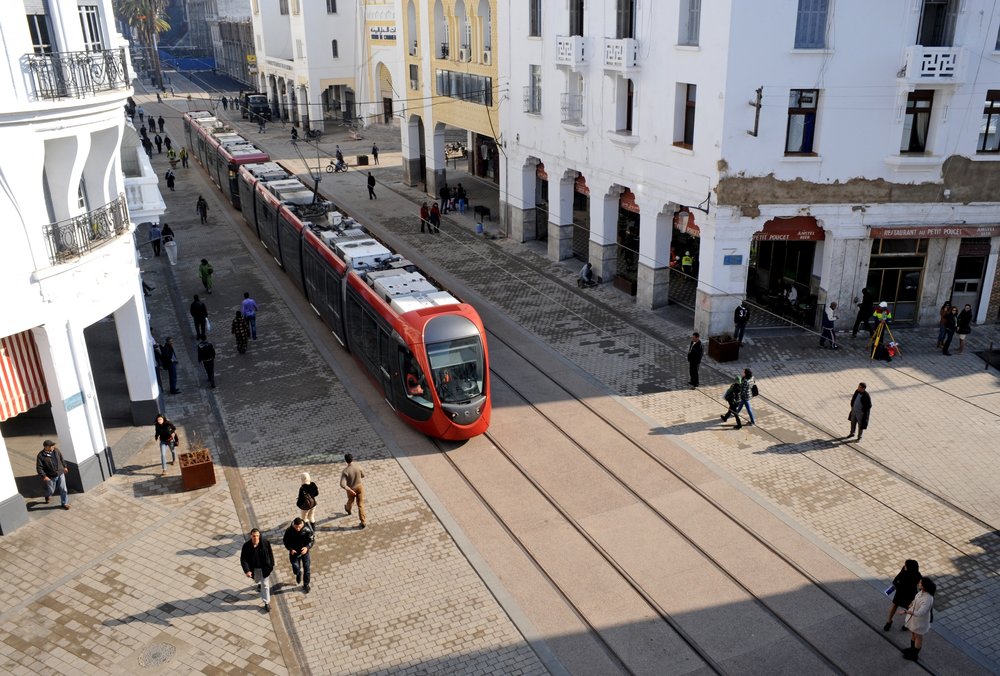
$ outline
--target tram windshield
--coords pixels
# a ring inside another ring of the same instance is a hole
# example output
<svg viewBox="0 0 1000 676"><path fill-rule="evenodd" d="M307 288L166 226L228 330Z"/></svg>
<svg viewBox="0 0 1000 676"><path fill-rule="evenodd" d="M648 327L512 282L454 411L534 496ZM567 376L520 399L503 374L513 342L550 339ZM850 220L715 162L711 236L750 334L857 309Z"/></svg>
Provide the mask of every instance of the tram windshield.
<svg viewBox="0 0 1000 676"><path fill-rule="evenodd" d="M482 346L478 336L471 336L426 345L433 382L442 403L461 403L482 395L484 379L484 362Z"/></svg>
<svg viewBox="0 0 1000 676"><path fill-rule="evenodd" d="M424 373L413 354L405 350L400 350L400 373L403 380L403 388L407 397L418 404L427 408L433 408L433 403Z"/></svg>

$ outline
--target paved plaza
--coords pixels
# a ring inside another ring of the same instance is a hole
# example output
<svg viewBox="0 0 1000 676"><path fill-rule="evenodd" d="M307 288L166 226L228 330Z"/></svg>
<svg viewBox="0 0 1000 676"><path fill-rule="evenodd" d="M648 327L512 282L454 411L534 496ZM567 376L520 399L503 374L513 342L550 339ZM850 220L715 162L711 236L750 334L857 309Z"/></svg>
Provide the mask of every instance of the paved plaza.
<svg viewBox="0 0 1000 676"><path fill-rule="evenodd" d="M10 588L0 604L0 672L15 674L198 671L206 673L540 673L560 669L509 605L503 607L431 496L419 493L410 466L388 447L373 419L391 414L370 390L354 397L316 339L323 325L282 302L284 290L256 264L244 245L245 228L195 162L177 173L177 192L165 191L166 220L177 233L181 261L171 268L164 257L142 260L145 280L157 288L148 302L155 337L174 336L181 359L180 395L165 397L166 412L187 440L198 434L216 455L216 486L183 494L176 466L162 478L151 431L117 475L86 495L74 495L69 513L32 503L32 522L0 541L0 560ZM802 532L870 583L876 595L909 557L919 559L922 572L938 579L935 630L990 668L1000 670L999 489L995 478L1000 382L974 353L1000 338L997 327L974 327L966 353L946 358L934 349L935 329L899 329L903 356L889 364L867 360L862 339L843 338L839 352L819 350L815 335L751 335L738 363L703 365L701 389L687 389L686 345L691 316L674 306L651 312L638 309L609 284L582 292L574 286L578 263L547 261L543 244L476 237L472 214L445 217L440 237L421 235L415 213L425 196L403 184L395 132L384 131L377 201L369 202L360 170L325 178L319 187L347 210L383 227L387 237L433 263L443 283L460 282L484 312L505 314L587 373L648 422L652 433L665 434ZM312 593L295 584L279 538L292 517L300 472L309 471L320 488ZM197 361L187 305L200 288L195 269L203 256L215 265L215 287L208 301L217 351L217 389L209 390ZM266 614L239 567L238 552L250 527L259 526L275 547L277 586L271 614ZM759 425L737 431L719 422L724 384L745 364L753 368L763 395L753 402ZM343 511L338 481L345 451L353 453L366 472L371 526L362 532ZM258 334L247 355L237 355L228 328L245 290L259 303ZM871 426L861 443L845 442L850 393L864 379L874 401ZM295 158L279 124L260 138L274 157ZM463 175L469 193L496 208L496 190ZM198 193L210 201L209 225L200 226L193 206ZM184 138L178 111L167 120L172 139ZM343 145L348 156L371 147L367 139ZM185 101L166 99L163 111L186 109ZM154 155L154 167L162 176L167 157Z"/></svg>

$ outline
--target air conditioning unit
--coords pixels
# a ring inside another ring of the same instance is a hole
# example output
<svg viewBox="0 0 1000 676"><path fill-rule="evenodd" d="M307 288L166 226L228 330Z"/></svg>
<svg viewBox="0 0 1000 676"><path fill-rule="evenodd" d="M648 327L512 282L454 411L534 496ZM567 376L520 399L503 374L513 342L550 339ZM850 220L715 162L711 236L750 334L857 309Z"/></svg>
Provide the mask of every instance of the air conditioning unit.
<svg viewBox="0 0 1000 676"><path fill-rule="evenodd" d="M468 58L469 54L469 50L465 48L459 48L459 54L458 61L465 62L469 60Z"/></svg>
<svg viewBox="0 0 1000 676"><path fill-rule="evenodd" d="M419 84L418 80L414 79L410 79L410 89L415 91L419 89Z"/></svg>
<svg viewBox="0 0 1000 676"><path fill-rule="evenodd" d="M491 52L490 50L486 50L483 54L483 58L482 60L483 64L488 65L492 64L491 63Z"/></svg>

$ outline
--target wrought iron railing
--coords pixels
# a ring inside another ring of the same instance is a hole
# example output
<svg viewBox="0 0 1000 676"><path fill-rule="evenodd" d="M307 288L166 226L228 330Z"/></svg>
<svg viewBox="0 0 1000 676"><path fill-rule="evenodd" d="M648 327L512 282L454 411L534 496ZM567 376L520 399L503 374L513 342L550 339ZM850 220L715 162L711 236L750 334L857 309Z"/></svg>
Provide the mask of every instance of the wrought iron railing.
<svg viewBox="0 0 1000 676"><path fill-rule="evenodd" d="M125 195L121 194L119 198L96 210L55 223L48 224L45 228L46 240L50 261L54 266L82 256L92 250L129 231L129 220Z"/></svg>
<svg viewBox="0 0 1000 676"><path fill-rule="evenodd" d="M561 119L564 124L581 125L583 116L583 97L581 94L561 93Z"/></svg>
<svg viewBox="0 0 1000 676"><path fill-rule="evenodd" d="M82 98L102 92L127 88L131 84L125 48L100 51L59 52L44 54L26 54L25 59L36 99L45 100L68 98Z"/></svg>

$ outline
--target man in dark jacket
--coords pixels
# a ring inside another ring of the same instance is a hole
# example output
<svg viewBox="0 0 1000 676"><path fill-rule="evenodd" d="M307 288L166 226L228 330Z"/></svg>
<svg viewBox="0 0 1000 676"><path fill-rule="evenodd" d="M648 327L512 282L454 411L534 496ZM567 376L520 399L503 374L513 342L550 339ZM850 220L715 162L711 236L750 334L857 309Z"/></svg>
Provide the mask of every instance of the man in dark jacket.
<svg viewBox="0 0 1000 676"><path fill-rule="evenodd" d="M700 334L696 332L692 334L687 356L689 364L689 371L690 379L689 383L692 388L697 388L699 385L699 368L703 355L703 345L700 339Z"/></svg>
<svg viewBox="0 0 1000 676"><path fill-rule="evenodd" d="M246 576L253 579L258 583L258 587L265 611L270 612L269 602L270 598L269 578L274 567L274 560L271 545L267 540L263 539L259 530L255 527L250 534L250 540L243 544L240 561L242 568Z"/></svg>
<svg viewBox="0 0 1000 676"><path fill-rule="evenodd" d="M302 583L304 592L309 594L310 588L310 550L314 542L314 533L305 523L302 518L296 517L283 535L283 544L289 552L289 559L296 578L296 583Z"/></svg>
<svg viewBox="0 0 1000 676"><path fill-rule="evenodd" d="M862 290L862 297L861 301L857 303L858 313L853 328L852 337L856 337L862 324L871 336L873 331L870 321L874 308L874 297L872 293L867 287Z"/></svg>
<svg viewBox="0 0 1000 676"><path fill-rule="evenodd" d="M742 345L745 329L749 319L749 310L744 299L737 307L734 312L734 326L735 324L734 338Z"/></svg>
<svg viewBox="0 0 1000 676"><path fill-rule="evenodd" d="M177 359L175 350L172 342L172 338L168 337L161 348L162 364L163 368L167 369L169 376L170 394L177 394L180 392L177 388Z"/></svg>
<svg viewBox="0 0 1000 676"><path fill-rule="evenodd" d="M206 324L208 316L207 306L200 299L199 295L195 294L191 303L189 312L193 319L197 339L200 341L206 339L207 330L206 329Z"/></svg>
<svg viewBox="0 0 1000 676"><path fill-rule="evenodd" d="M854 435L857 429L857 438L860 442L864 431L868 426L872 403L870 395L866 392L866 383L861 382L852 396L851 403L851 410L848 418L851 423L851 429L848 438Z"/></svg>
<svg viewBox="0 0 1000 676"><path fill-rule="evenodd" d="M214 364L216 353L213 344L205 339L199 342L197 347L198 361L202 363L209 381L211 388L216 388L214 377Z"/></svg>
<svg viewBox="0 0 1000 676"><path fill-rule="evenodd" d="M46 439L43 443L43 449L38 454L36 460L36 472L43 483L45 495L45 503L48 504L52 495L58 490L61 501L61 505L64 510L70 509L66 480L68 469L65 465L64 460L54 441Z"/></svg>

